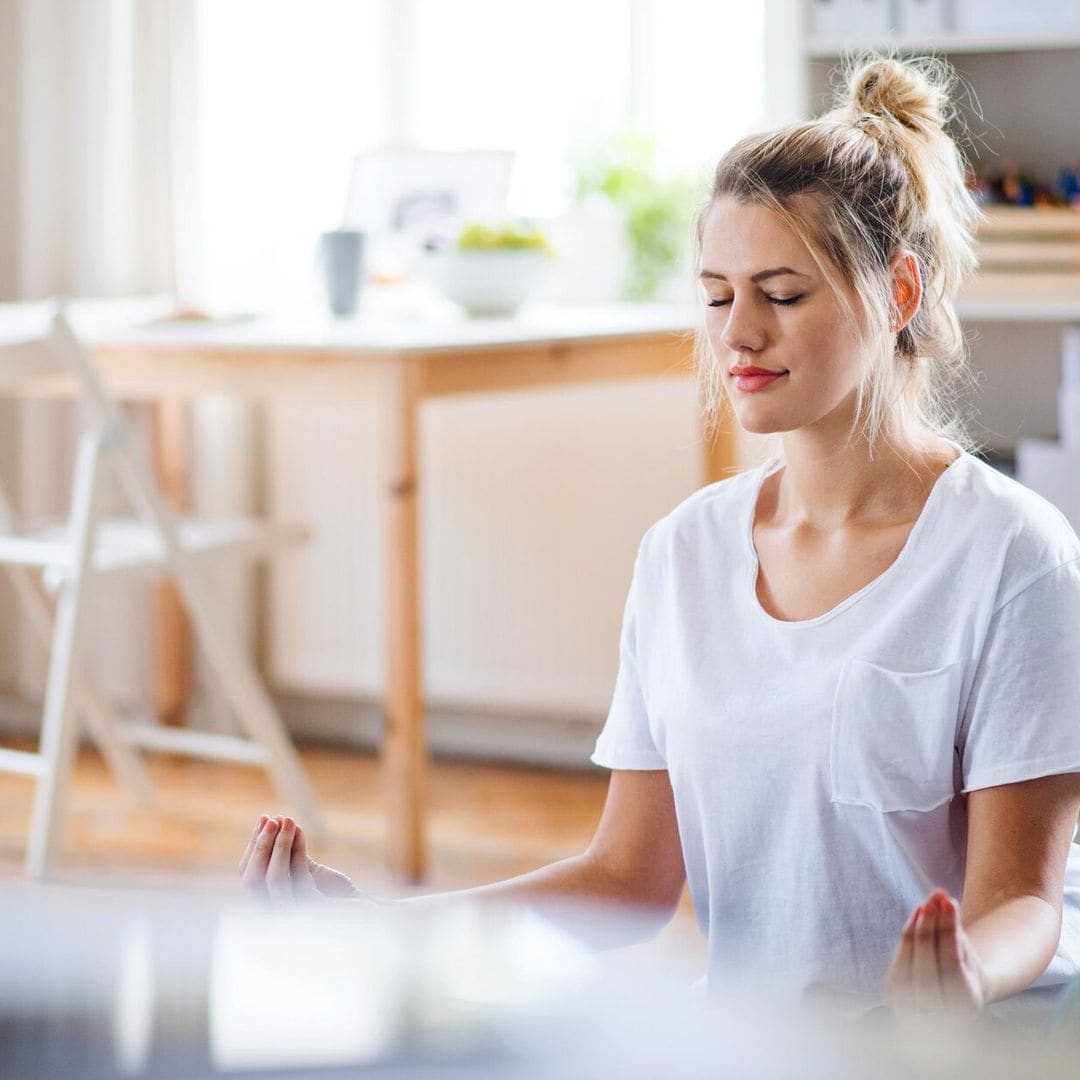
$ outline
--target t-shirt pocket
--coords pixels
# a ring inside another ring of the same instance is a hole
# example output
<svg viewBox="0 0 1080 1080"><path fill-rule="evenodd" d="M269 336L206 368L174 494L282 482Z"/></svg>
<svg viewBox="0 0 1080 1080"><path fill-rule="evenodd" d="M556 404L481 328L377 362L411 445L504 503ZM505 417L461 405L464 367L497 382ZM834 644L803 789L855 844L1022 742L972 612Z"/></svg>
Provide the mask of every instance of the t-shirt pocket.
<svg viewBox="0 0 1080 1080"><path fill-rule="evenodd" d="M896 672L864 659L852 658L841 672L834 703L831 737L831 802L869 806L879 811L930 810L954 797L954 746L963 668L958 662L931 671Z"/></svg>

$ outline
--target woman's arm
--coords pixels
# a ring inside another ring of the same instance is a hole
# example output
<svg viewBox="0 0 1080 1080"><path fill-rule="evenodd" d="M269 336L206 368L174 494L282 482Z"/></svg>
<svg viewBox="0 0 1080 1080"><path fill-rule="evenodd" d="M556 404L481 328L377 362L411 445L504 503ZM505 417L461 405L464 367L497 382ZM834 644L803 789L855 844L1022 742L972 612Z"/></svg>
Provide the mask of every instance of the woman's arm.
<svg viewBox="0 0 1080 1080"><path fill-rule="evenodd" d="M964 893L960 907L942 890L935 890L905 926L886 984L890 1003L897 1009L924 1012L946 1007L968 1012L1026 989L1043 973L1055 953L1060 936L1065 865L1080 809L1080 774L1067 774L973 791L968 796L968 844Z"/></svg>
<svg viewBox="0 0 1080 1080"><path fill-rule="evenodd" d="M980 959L983 975L984 1002L995 1001L1025 989L1045 970L1056 950L1060 936L1065 866L1080 810L1080 774L1067 774L970 792L968 799L968 848L961 919Z"/></svg>
<svg viewBox="0 0 1080 1080"><path fill-rule="evenodd" d="M403 903L429 905L460 899L490 899L526 902L548 907L560 902L589 901L628 908L631 919L600 922L589 917L592 906L572 917L576 927L602 945L626 944L652 936L674 916L686 880L672 792L666 770L617 770L612 773L603 815L586 852L507 880L460 891L408 899ZM257 826L239 867L245 887L282 907L315 895L362 896L343 875L309 859L301 829L289 819L270 819Z"/></svg>

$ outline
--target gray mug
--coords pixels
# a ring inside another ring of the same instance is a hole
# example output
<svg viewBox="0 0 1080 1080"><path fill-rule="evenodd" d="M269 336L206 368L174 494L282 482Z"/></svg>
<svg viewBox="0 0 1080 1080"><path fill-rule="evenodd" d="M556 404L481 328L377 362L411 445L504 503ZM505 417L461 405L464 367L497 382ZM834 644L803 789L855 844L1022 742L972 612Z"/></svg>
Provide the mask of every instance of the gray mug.
<svg viewBox="0 0 1080 1080"><path fill-rule="evenodd" d="M333 315L339 318L352 315L356 309L363 266L364 233L354 230L338 229L322 233L320 239L320 257L330 309Z"/></svg>

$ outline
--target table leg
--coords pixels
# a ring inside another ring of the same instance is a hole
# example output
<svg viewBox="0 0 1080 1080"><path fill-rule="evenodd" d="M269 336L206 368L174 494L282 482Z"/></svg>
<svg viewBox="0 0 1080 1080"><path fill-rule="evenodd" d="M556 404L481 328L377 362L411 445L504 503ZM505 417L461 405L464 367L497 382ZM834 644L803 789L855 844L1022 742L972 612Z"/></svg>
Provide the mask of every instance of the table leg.
<svg viewBox="0 0 1080 1080"><path fill-rule="evenodd" d="M192 651L190 625L176 586L169 580L155 586L153 606L153 698L155 712L164 724L183 725L191 690ZM153 406L152 429L154 470L169 506L180 513L188 508L187 474L188 452L188 402L179 398L157 401Z"/></svg>
<svg viewBox="0 0 1080 1080"><path fill-rule="evenodd" d="M383 503L386 556L386 679L384 702L383 771L390 865L408 881L417 882L424 877L427 866L425 827L427 795L427 756L421 682L421 656L418 503L419 478L417 416L421 392L422 369L417 361L403 357L387 364L381 402Z"/></svg>

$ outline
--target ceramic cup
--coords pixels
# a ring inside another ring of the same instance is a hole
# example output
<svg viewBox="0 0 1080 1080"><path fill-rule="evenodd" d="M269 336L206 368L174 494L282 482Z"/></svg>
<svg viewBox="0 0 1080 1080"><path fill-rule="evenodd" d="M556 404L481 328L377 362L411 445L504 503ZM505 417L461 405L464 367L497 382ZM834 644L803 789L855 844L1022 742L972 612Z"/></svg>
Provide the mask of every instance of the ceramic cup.
<svg viewBox="0 0 1080 1080"><path fill-rule="evenodd" d="M363 267L364 233L355 230L339 229L325 232L320 236L320 258L330 310L336 319L352 315L356 309Z"/></svg>

